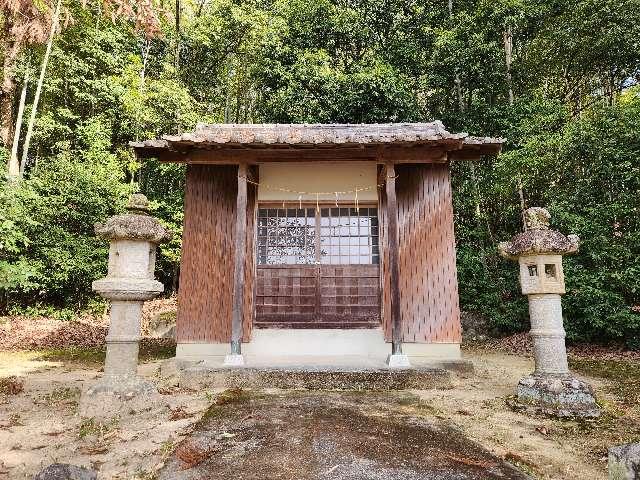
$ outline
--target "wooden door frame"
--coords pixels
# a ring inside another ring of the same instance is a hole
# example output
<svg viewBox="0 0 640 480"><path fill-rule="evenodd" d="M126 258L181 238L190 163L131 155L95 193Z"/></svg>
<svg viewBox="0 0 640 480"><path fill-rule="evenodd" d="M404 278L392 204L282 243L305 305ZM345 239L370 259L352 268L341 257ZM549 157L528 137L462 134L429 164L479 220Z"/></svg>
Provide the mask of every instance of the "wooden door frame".
<svg viewBox="0 0 640 480"><path fill-rule="evenodd" d="M317 201L307 200L300 201L290 200L278 201L270 200L264 201L256 200L254 215L256 219L253 230L254 240L253 248L255 275L257 279L257 269L294 269L302 267L316 267L318 271L316 273L316 312L320 312L321 293L321 279L320 270L322 266L320 262L321 226L321 208L375 208L377 212L378 226L378 242L379 252L378 275L382 280L382 248L380 244L382 240L379 207L379 200L369 200L358 202L358 207L356 207L353 201L343 200L334 201L328 200ZM312 208L316 210L315 217L317 231L315 235L315 254L316 262L312 264L268 264L262 265L258 263L258 247L257 234L259 226L257 220L259 209L270 208L282 210L293 209L307 209ZM383 326L383 301L382 283L379 283L378 302L380 328ZM257 310L257 300L256 302L258 283L256 279L253 286L253 306L252 325L256 324ZM340 264L327 264L331 267L340 267ZM351 266L355 264L344 264L341 266Z"/></svg>

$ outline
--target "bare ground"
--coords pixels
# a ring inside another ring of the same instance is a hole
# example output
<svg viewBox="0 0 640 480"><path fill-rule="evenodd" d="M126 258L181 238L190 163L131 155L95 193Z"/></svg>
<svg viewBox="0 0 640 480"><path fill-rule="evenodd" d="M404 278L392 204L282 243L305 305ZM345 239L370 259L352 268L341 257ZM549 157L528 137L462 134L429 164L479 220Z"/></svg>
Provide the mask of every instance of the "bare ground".
<svg viewBox="0 0 640 480"><path fill-rule="evenodd" d="M0 377L15 375L25 385L22 392L0 394L0 478L31 478L35 472L53 462L68 462L97 469L103 479L153 479L174 451L194 429L194 425L217 399L213 392L180 391L175 389L162 390L172 405L173 413L158 415L150 412L104 424L82 419L77 415L77 400L81 388L95 380L99 374L100 364L78 360L83 357L73 356L67 361L61 352L54 362L35 352L0 352ZM416 391L414 400L375 407L382 394L371 394L377 398L366 414L394 417L394 409L399 417L409 415L421 421L452 425L500 459L505 459L536 478L553 479L606 479L606 448L614 444L640 440L640 405L621 385L628 383L598 368L588 368L588 380L594 385L606 411L603 419L592 422L561 421L542 417L530 417L511 409L507 401L518 379L532 369L532 361L526 357L482 351L471 351L466 354L476 364L476 375L455 378L455 388L448 390ZM160 383L158 373L159 361L143 364L140 372ZM633 379L639 364L625 362L624 378Z"/></svg>
<svg viewBox="0 0 640 480"><path fill-rule="evenodd" d="M81 419L77 414L79 391L99 376L104 353L105 318L87 318L77 322L13 317L0 322L0 478L31 478L35 472L55 461L74 463L99 470L101 479L152 479L179 446L187 443L195 425L216 399L214 392L181 391L174 388L162 390L174 409L168 414L141 413L132 419L115 420L106 424ZM387 407L375 407L381 394L374 394L366 414L400 418L407 415L426 423L450 425L487 449L499 459L504 459L537 478L554 479L605 479L606 449L612 445L640 440L640 353L589 345L570 346L572 368L586 376L596 389L605 412L601 419L589 422L567 421L527 416L510 408L508 400L518 379L534 368L530 356L531 342L527 335L520 334L505 339L491 341L466 352L477 368L475 376L457 377L453 390L415 391L413 399L400 405L390 396ZM144 360L172 356L171 341L145 339L141 353ZM155 316L174 309L174 298L149 303L145 312L145 326ZM142 365L142 373L160 383L157 360ZM287 402L287 392L279 392L278 403ZM2 380L16 375L16 382Z"/></svg>
<svg viewBox="0 0 640 480"><path fill-rule="evenodd" d="M38 359L40 354L20 352L0 353L0 378L11 373L24 381L24 391L14 395L0 394L0 478L15 479L33 478L34 473L54 462L71 463L97 469L103 479L115 479L152 478L148 475L189 431L210 403L204 393L184 392L178 390L164 391L173 411L161 414L146 412L121 420L115 419L104 424L78 417L77 410L79 395L83 386L95 381L99 374L97 364L54 362ZM141 366L141 373L153 379L158 367L157 362Z"/></svg>

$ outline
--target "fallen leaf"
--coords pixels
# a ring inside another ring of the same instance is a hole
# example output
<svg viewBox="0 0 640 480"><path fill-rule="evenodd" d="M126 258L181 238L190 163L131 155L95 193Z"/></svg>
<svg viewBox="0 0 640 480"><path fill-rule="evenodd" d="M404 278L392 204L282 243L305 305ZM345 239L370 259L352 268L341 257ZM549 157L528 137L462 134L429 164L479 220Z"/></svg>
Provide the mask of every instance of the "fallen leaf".
<svg viewBox="0 0 640 480"><path fill-rule="evenodd" d="M549 430L544 426L539 426L534 429L543 435L545 435L545 436L549 434Z"/></svg>
<svg viewBox="0 0 640 480"><path fill-rule="evenodd" d="M203 462L208 456L208 451L188 443L182 445L177 448L176 453L177 458L182 462L181 468L184 470L192 468L197 465Z"/></svg>
<svg viewBox="0 0 640 480"><path fill-rule="evenodd" d="M193 413L189 413L181 406L180 406L170 411L171 412L169 418L172 421L193 417L194 415Z"/></svg>
<svg viewBox="0 0 640 480"><path fill-rule="evenodd" d="M89 455L93 455L106 453L108 451L108 447L105 445L96 445L92 446L82 447L78 450L82 453Z"/></svg>

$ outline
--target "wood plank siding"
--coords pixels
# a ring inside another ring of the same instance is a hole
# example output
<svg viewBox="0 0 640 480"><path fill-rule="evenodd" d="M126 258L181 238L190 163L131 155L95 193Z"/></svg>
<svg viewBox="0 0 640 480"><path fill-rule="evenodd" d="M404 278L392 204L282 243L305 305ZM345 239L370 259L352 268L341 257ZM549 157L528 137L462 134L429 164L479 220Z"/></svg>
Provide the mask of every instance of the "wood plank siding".
<svg viewBox="0 0 640 480"><path fill-rule="evenodd" d="M243 313L243 342L249 341L253 327L348 328L372 328L382 323L387 340L391 340L390 280L385 188L379 189L379 229L380 265L256 265L257 187L249 183L247 194L247 235ZM398 218L400 310L402 321L402 341L407 342L432 343L456 343L461 341L450 174L447 164L395 165ZM188 164L185 194L185 212L176 333L178 343L225 343L231 340L231 327L238 167L233 165L210 165ZM250 167L250 177L257 180L257 167ZM294 317L301 321L294 326Z"/></svg>
<svg viewBox="0 0 640 480"><path fill-rule="evenodd" d="M423 343L456 343L461 341L461 333L456 266L451 185L448 165L435 164L431 165L396 165L396 189L398 209L401 316L403 324L403 341ZM381 192L379 209L381 226L382 264L383 273L381 277L382 293L383 326L387 340L391 340L391 309L388 239L388 222L384 215L386 204L385 194Z"/></svg>
<svg viewBox="0 0 640 480"><path fill-rule="evenodd" d="M176 330L177 341L181 343L218 343L230 341L232 300L237 184L238 166L190 165L186 169L185 209ZM252 327L255 273L254 247L256 188L249 184L247 199L247 251L252 253L245 255L245 276L243 341L249 341Z"/></svg>

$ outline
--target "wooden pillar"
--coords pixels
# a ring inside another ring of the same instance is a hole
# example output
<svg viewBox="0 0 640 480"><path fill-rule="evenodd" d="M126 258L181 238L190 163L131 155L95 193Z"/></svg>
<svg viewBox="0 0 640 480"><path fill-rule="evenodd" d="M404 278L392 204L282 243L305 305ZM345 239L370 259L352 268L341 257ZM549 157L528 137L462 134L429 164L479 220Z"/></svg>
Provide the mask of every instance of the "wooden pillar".
<svg viewBox="0 0 640 480"><path fill-rule="evenodd" d="M242 163L238 165L237 186L236 217L235 237L233 297L232 314L231 355L241 355L241 343L243 331L244 311L244 287L245 271L244 273L247 237L246 233L247 221L247 163Z"/></svg>
<svg viewBox="0 0 640 480"><path fill-rule="evenodd" d="M402 354L402 324L400 304L399 254L398 225L398 213L396 197L396 177L394 164L388 161L385 168L386 174L386 214L388 229L387 241L389 252L390 284L391 310L392 334L392 355L398 355Z"/></svg>

